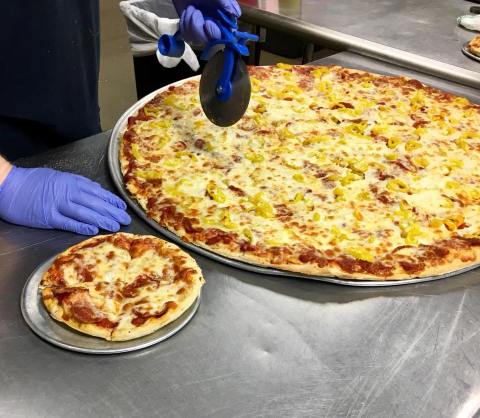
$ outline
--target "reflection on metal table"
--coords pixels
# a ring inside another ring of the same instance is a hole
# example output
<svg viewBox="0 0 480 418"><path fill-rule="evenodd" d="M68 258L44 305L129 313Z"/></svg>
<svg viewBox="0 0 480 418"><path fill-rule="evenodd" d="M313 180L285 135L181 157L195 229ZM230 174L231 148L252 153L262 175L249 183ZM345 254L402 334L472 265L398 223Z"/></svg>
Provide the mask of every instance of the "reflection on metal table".
<svg viewBox="0 0 480 418"><path fill-rule="evenodd" d="M473 37L475 33L457 26L456 19L461 15L467 14L472 3L462 1L440 0L433 1L427 0L385 0L381 1L371 0L358 1L340 0L240 0L243 11L242 19L247 22L288 33L291 37L296 37L337 50L346 50L392 63L474 87L480 88L480 65L462 54L462 45Z"/></svg>
<svg viewBox="0 0 480 418"><path fill-rule="evenodd" d="M351 288L306 280L269 276L238 270L194 254L207 280L198 312L187 327L164 342L136 353L102 356L84 355L60 349L41 340L25 324L21 315L19 301L25 280L38 264L85 237L58 231L34 230L0 222L0 416L126 416L199 417L386 416L429 417L472 416L480 407L480 274L478 269L450 279L390 288ZM20 162L24 166L44 165L85 175L114 191L106 164L108 132ZM324 61L381 72L400 73L404 70L343 52ZM480 100L476 90L427 77L417 77L446 89ZM132 213L133 222L125 231L142 234L154 231Z"/></svg>

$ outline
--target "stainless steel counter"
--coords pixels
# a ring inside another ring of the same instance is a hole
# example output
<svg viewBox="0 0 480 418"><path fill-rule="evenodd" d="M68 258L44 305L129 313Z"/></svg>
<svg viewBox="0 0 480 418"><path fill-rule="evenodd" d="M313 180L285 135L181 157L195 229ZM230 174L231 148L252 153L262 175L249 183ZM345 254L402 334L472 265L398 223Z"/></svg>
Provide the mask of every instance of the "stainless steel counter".
<svg viewBox="0 0 480 418"><path fill-rule="evenodd" d="M0 417L75 417L88 416L111 417L298 417L302 416L377 417L391 416L414 417L471 417L480 407L480 270L442 281L388 288L351 288L304 280L265 276L236 270L195 255L207 280L199 310L190 324L178 334L157 346L132 354L105 356L82 355L56 348L38 338L28 329L21 316L19 302L21 289L30 272L45 259L84 238L66 232L34 230L0 222ZM18 162L25 167L43 165L87 175L111 189L105 158L108 132L42 155ZM328 62L394 73L400 70L348 54L328 58ZM125 231L139 233L153 233L151 229L132 214L133 222ZM480 100L475 90L440 82L444 87Z"/></svg>
<svg viewBox="0 0 480 418"><path fill-rule="evenodd" d="M361 1L339 0L240 0L245 21L284 31L294 36L338 50L346 50L390 62L480 89L480 64L464 56L461 51L462 44L472 38L475 33L456 26L456 18L467 13L472 3L463 1L441 0L365 0Z"/></svg>

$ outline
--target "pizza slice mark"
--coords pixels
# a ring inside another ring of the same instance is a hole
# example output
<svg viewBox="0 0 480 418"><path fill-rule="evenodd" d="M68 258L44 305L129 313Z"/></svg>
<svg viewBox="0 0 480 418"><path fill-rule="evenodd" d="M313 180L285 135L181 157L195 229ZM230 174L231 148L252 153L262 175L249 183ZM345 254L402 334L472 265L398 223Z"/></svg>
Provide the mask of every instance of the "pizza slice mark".
<svg viewBox="0 0 480 418"><path fill-rule="evenodd" d="M160 310L155 311L150 313L151 306L147 305L143 308L146 310L140 310L140 307L132 309L133 319L132 317L131 323L136 326L143 325L148 320L152 318L160 318L166 314L169 310L173 310L177 308L177 303L172 301L167 301Z"/></svg>
<svg viewBox="0 0 480 418"><path fill-rule="evenodd" d="M151 238L143 238L133 240L129 250L131 258L126 274L125 279L119 290L122 297L121 316L131 315L132 307L138 304L145 303L152 294L165 288L169 285L173 283L173 277L170 273L171 268L169 264L171 263L161 245L155 240Z"/></svg>
<svg viewBox="0 0 480 418"><path fill-rule="evenodd" d="M81 324L95 324L104 328L114 328L118 322L111 321L106 314L95 305L89 293L88 289L80 288L56 287L51 288L53 297L55 297L63 309L64 313L62 318L66 321L72 318Z"/></svg>
<svg viewBox="0 0 480 418"><path fill-rule="evenodd" d="M66 284L65 278L62 270L57 264L53 263L49 270L43 278L41 282L41 287L44 288L51 286L65 286Z"/></svg>
<svg viewBox="0 0 480 418"><path fill-rule="evenodd" d="M121 311L122 297L120 290L126 279L126 273L130 261L129 244L128 238L121 234L108 237L106 242L100 246L95 248L95 264L92 269L92 275L96 278L94 287L91 291L91 294L99 304L99 307L113 317L117 318Z"/></svg>
<svg viewBox="0 0 480 418"><path fill-rule="evenodd" d="M121 278L117 278L115 282L96 282L94 289L90 288L91 296L99 303L99 307L104 311L108 313L113 316L117 316L120 314L123 300L123 297L119 289L123 286L123 282Z"/></svg>
<svg viewBox="0 0 480 418"><path fill-rule="evenodd" d="M77 285L84 280L78 280L76 269L76 259L84 257L80 254L76 254L75 252L70 252L67 254L63 254L57 257L52 264L48 272L42 281L42 286L72 286Z"/></svg>
<svg viewBox="0 0 480 418"><path fill-rule="evenodd" d="M121 293L121 289L126 281L127 277L128 268L131 261L131 256L130 252L131 244L131 237L127 234L118 233L108 237L108 240L114 248L106 254L106 259L111 262L111 268L114 268L116 273L114 279L106 282L99 282L95 288L105 297L103 306L111 312L115 314L117 325L120 321L122 312L123 296ZM121 257L117 257L120 253Z"/></svg>
<svg viewBox="0 0 480 418"><path fill-rule="evenodd" d="M168 275L165 274L159 275L155 273L149 274L142 274L137 276L134 281L126 285L122 288L121 293L125 298L133 298L139 295L140 288L144 287L149 286L151 290L156 289L163 285L171 284L174 280L169 280ZM166 269L168 271L167 267L164 267L164 273Z"/></svg>
<svg viewBox="0 0 480 418"><path fill-rule="evenodd" d="M191 276L197 272L191 268L185 268L186 258L182 256L175 256L176 250L158 244L152 240L146 239L132 244L131 252L133 257L129 266L126 283L121 290L121 293L124 298L135 298L144 293L144 289L149 292L154 292L162 287L166 288L178 281L189 283Z"/></svg>

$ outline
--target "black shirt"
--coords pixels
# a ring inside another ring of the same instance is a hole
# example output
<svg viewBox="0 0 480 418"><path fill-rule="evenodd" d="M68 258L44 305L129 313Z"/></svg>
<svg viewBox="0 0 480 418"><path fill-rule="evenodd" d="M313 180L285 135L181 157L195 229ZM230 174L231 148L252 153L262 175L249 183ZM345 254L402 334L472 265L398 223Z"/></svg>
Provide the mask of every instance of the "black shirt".
<svg viewBox="0 0 480 418"><path fill-rule="evenodd" d="M3 7L0 17L0 35L2 56L0 60L0 152L10 159L31 154L99 132L100 128L97 86L98 82L100 40L99 35L99 0L16 0Z"/></svg>

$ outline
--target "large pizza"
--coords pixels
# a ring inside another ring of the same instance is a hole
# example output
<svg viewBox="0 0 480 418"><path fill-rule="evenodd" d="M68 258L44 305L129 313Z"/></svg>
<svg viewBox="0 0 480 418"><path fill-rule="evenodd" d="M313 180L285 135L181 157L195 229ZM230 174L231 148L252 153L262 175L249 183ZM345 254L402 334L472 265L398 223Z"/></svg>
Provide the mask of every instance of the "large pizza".
<svg viewBox="0 0 480 418"><path fill-rule="evenodd" d="M385 76L341 67L293 66L281 64L274 67L251 67L252 97L248 112L236 125L226 128L216 127L205 118L199 103L197 78L163 91L130 118L121 139L120 161L126 187L150 217L185 241L237 260L312 275L329 275L352 279L395 280L448 273L477 263L480 252L480 106L409 78Z"/></svg>
<svg viewBox="0 0 480 418"><path fill-rule="evenodd" d="M83 333L114 341L130 340L152 333L176 319L194 303L204 282L199 267L191 257L176 246L153 236L139 236L123 233L113 235L99 236L89 239L70 248L58 256L43 277L40 285L43 301L47 309L54 318Z"/></svg>

